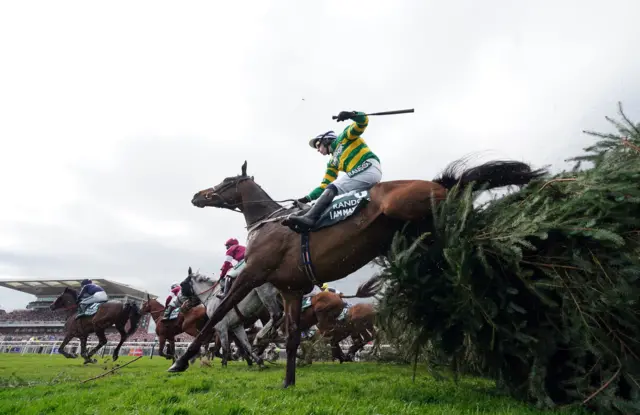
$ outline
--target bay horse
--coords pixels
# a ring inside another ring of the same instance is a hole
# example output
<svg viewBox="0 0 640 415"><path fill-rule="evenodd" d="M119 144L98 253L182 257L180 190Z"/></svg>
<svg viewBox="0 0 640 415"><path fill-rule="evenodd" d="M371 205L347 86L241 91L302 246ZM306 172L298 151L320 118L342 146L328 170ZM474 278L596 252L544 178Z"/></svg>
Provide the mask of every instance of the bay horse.
<svg viewBox="0 0 640 415"><path fill-rule="evenodd" d="M74 289L66 287L62 293L50 306L50 310L67 310L68 314L65 326L65 336L57 351L68 358L76 358L75 354L67 353L64 348L74 336L80 339L81 347L81 355L84 359L84 363L96 363L96 359L92 359L93 355L108 342L104 331L114 325L120 335L120 340L112 355L113 361L118 360L120 348L127 338L137 330L142 315L135 303L128 302L124 304L118 301L108 301L100 304L95 315L76 318L78 306L76 302L78 294ZM95 333L98 338L98 344L87 353L86 348L87 339L90 333ZM129 330L124 330L128 321L130 325Z"/></svg>
<svg viewBox="0 0 640 415"><path fill-rule="evenodd" d="M387 254L394 236L408 222L427 226L434 206L446 199L449 190L458 185L465 187L471 184L471 190L479 191L513 185L523 185L546 174L545 169L533 170L525 163L513 161L493 161L462 171L462 160L450 164L439 177L432 181L420 180L404 180L381 182L372 187L369 192L370 200L364 207L350 217L334 225L316 231L300 233L289 228L288 215L301 210L299 205L287 210L270 197L247 173L247 161L242 166L240 175L228 177L214 187L197 192L190 201L198 208L215 207L243 212L249 233L247 240L246 264L222 302L212 315L200 334L191 344L184 355L175 361L168 371L179 372L187 370L189 357L197 353L204 334L210 332L217 323L253 289L269 282L279 289L284 298L287 330L287 360L284 387L295 385L295 370L297 350L300 342L300 318L302 297L316 285L341 279L356 271L377 257Z"/></svg>
<svg viewBox="0 0 640 415"><path fill-rule="evenodd" d="M191 307L181 307L177 319L167 320L162 320L164 314L165 308L158 300L149 298L151 297L147 293L147 300L142 304L141 313L149 313L154 320L156 325L155 331L159 342L159 355L168 359L175 360L175 337L183 332L196 337L206 322L207 319L205 307L201 304ZM167 352L165 355L164 349L168 341Z"/></svg>

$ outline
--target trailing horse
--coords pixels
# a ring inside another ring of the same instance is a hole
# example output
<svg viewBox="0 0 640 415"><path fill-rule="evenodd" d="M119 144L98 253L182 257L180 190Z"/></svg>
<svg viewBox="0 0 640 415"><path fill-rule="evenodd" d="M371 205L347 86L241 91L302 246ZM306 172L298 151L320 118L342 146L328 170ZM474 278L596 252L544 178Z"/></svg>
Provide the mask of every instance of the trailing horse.
<svg viewBox="0 0 640 415"><path fill-rule="evenodd" d="M300 331L307 331L316 324L320 334L330 341L333 357L341 362L352 361L355 354L368 342L372 340L375 333L374 323L376 313L373 304L367 303L359 303L352 305L347 304L343 299L350 298L369 298L375 296L382 287L382 280L379 275L375 275L368 280L361 284L354 295L337 294L329 291L323 291L304 298L302 305L300 324ZM350 336L353 343L345 357L338 343ZM266 346L273 338L256 339L254 345Z"/></svg>
<svg viewBox="0 0 640 415"><path fill-rule="evenodd" d="M147 293L147 299L143 304L141 308L141 313L150 313L155 322L156 326L155 331L159 341L159 355L168 359L175 360L175 336L184 332L194 337L196 337L206 322L207 319L205 307L200 304L190 308L185 312L183 311L184 307L178 310L177 317L169 320L162 320L165 307L155 299L152 299ZM168 341L167 353L164 352L165 345Z"/></svg>
<svg viewBox="0 0 640 415"><path fill-rule="evenodd" d="M270 320L260 332L268 331L273 324L273 316L282 315L281 305L278 300L279 294L276 288L271 284L267 283L253 290L214 326L219 335L223 351L222 365L226 367L230 351L229 331L233 332L238 341L237 345L261 367L263 366L263 361L259 354L253 351L245 330L245 325L247 321L255 322L265 308L269 310ZM193 273L189 266L188 275L180 285L182 295L188 297L198 297L202 303L206 307L207 315L213 315L222 301L216 294L220 292L220 284L203 275Z"/></svg>
<svg viewBox="0 0 640 415"><path fill-rule="evenodd" d="M81 356L85 359L84 364L97 362L91 357L108 342L105 333L106 329L114 325L120 334L120 340L112 355L114 362L118 359L120 348L127 338L136 331L141 317L137 304L128 302L124 304L118 301L111 301L100 303L94 315L77 317L77 292L73 289L66 287L60 296L50 306L51 310L63 309L68 311L68 316L65 325L65 337L59 347L58 352L68 358L77 358L75 354L67 353L64 349L71 339L75 337L79 338L81 343ZM87 339L90 333L95 333L99 341L97 345L87 353L86 348ZM128 321L130 325L129 330L124 330Z"/></svg>
<svg viewBox="0 0 640 415"><path fill-rule="evenodd" d="M209 206L243 212L249 231L245 266L224 299L210 317L202 332L191 344L184 355L167 370L174 372L187 370L189 358L199 350L201 338L208 332L253 289L269 282L279 289L285 301L287 332L287 365L284 387L295 384L296 353L300 342L300 321L302 297L316 285L341 279L349 275L379 256L386 254L394 235L407 222L423 222L430 217L432 205L445 199L448 190L457 184L473 184L473 189L482 190L511 185L523 185L544 174L543 170L534 171L525 163L506 161L491 162L460 172L459 162L452 163L440 177L433 181L411 180L380 182L362 197L367 203L359 203L353 210L343 209L334 215L329 214L331 220L343 219L321 229L316 228L301 234L285 226L288 213L299 212L300 208L285 209L271 198L247 173L247 164L245 160L240 175L226 178L217 186L197 192L192 199L192 205L201 208Z"/></svg>

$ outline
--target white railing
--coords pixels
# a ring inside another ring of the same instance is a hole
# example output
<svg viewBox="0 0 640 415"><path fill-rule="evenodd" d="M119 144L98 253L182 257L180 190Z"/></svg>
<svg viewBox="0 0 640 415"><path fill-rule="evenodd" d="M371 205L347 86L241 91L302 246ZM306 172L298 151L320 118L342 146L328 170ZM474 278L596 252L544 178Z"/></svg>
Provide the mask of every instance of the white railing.
<svg viewBox="0 0 640 415"><path fill-rule="evenodd" d="M0 321L0 327L18 327L22 326L27 327L41 326L52 327L63 327L65 323L64 321L43 321L31 320L27 321L11 320L6 321Z"/></svg>
<svg viewBox="0 0 640 415"><path fill-rule="evenodd" d="M6 353L23 355L26 354L47 354L52 355L57 354L60 345L63 341L50 341L24 340L20 341L14 340L8 340L6 341L0 341L0 354ZM119 356L134 355L139 355L140 353L144 356L158 355L158 342L126 342L122 345ZM118 344L118 341L109 341L106 345L98 351L97 357L110 355ZM80 354L80 344L79 340L73 340L65 346L65 352ZM191 343L186 342L175 343L177 352L183 353ZM89 350L99 343L96 341L87 341L87 350Z"/></svg>
<svg viewBox="0 0 640 415"><path fill-rule="evenodd" d="M58 349L62 341L12 340L0 341L0 356L3 354L43 354L54 355L58 353ZM152 356L158 356L158 341L154 342L126 342L122 345L119 356L135 355ZM109 341L106 345L97 352L96 358L103 356L110 356L117 345L118 341ZM76 353L79 357L81 348L79 340L71 340L65 347L66 353ZM175 345L178 354L183 354L189 346L190 342L176 342ZM87 350L89 350L99 343L96 341L87 341ZM367 352L372 348L372 344L367 344L361 351ZM286 350L280 350L280 358L286 358ZM349 346L343 347L343 352L347 352ZM389 348L389 345L382 345L381 348Z"/></svg>

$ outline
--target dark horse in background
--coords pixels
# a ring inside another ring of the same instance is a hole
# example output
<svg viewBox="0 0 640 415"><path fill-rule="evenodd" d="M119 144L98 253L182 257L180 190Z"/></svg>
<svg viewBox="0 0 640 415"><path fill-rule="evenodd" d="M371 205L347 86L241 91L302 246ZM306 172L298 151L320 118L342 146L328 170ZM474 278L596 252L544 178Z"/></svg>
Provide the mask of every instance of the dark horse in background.
<svg viewBox="0 0 640 415"><path fill-rule="evenodd" d="M127 338L137 330L142 315L137 305L129 302L123 304L118 301L110 301L100 304L96 313L91 316L84 316L76 319L77 311L77 292L73 289L67 287L49 308L53 310L64 310L69 311L65 325L65 337L59 347L59 353L68 358L77 358L75 353L67 353L64 349L71 339L75 337L79 338L81 343L81 355L84 359L84 364L97 362L91 357L108 342L104 331L114 325L120 334L120 340L113 352L113 362L118 359L120 348ZM99 343L87 353L86 348L88 336L94 332L98 338ZM129 330L124 330L128 321L130 325Z"/></svg>
<svg viewBox="0 0 640 415"><path fill-rule="evenodd" d="M294 385L296 358L300 337L302 297L316 285L345 278L380 255L386 255L396 232L400 231L407 222L429 229L433 214L432 208L447 198L447 193L457 185L463 187L470 185L472 190L479 191L513 185L524 185L547 173L544 169L532 170L528 164L514 161L492 161L473 168L463 169L460 160L450 164L440 176L432 181L420 180L402 180L381 182L370 188L370 202L351 217L327 228L312 232L307 242L299 229L292 229L287 217L301 208L286 209L274 200L248 175L246 160L239 175L227 177L214 187L200 191L193 196L192 204L198 208L213 207L243 212L249 232L246 255L247 263L223 300L215 310L199 335L180 358L169 368L169 372L181 372L188 368L188 360L199 351L203 340L225 316L256 287L269 282L279 289L285 301L287 341L287 362L284 387ZM309 275L309 268L313 269L313 275Z"/></svg>

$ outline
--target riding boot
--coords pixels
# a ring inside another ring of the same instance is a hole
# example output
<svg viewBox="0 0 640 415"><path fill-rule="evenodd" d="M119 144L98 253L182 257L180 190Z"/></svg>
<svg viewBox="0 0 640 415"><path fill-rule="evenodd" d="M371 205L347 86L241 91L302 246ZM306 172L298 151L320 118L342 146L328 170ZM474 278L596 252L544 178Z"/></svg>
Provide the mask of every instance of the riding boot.
<svg viewBox="0 0 640 415"><path fill-rule="evenodd" d="M288 221L289 228L293 226L307 230L312 228L324 211L331 203L337 192L335 188L331 186L326 188L315 204L303 215L299 216L291 216Z"/></svg>
<svg viewBox="0 0 640 415"><path fill-rule="evenodd" d="M170 305L165 309L164 314L162 320L163 321L164 321L168 320L171 314L175 308L175 306L171 305Z"/></svg>
<svg viewBox="0 0 640 415"><path fill-rule="evenodd" d="M227 277L223 277L224 279L225 280L221 282L221 287L222 287L221 291L217 294L216 295L218 298L222 300L225 296L227 291L227 287L228 279Z"/></svg>

